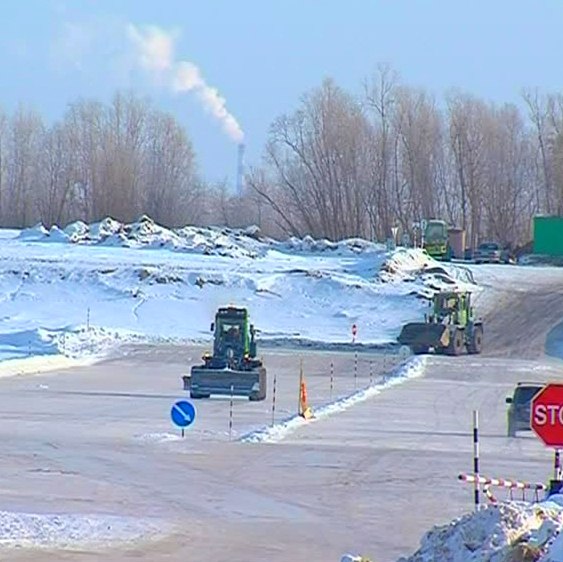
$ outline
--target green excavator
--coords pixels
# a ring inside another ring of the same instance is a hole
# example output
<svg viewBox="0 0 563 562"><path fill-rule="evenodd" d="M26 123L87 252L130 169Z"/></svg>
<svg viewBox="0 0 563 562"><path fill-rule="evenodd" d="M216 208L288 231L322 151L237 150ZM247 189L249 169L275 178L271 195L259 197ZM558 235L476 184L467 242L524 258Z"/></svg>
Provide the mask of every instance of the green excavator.
<svg viewBox="0 0 563 562"><path fill-rule="evenodd" d="M449 291L436 293L428 305L433 308L431 314L425 314L425 321L406 324L403 328L398 338L399 343L410 347L414 354L426 353L431 349L440 354L459 355L466 349L469 354L478 354L482 352L483 336L483 322L475 317L475 313L471 303L471 293L467 291Z"/></svg>
<svg viewBox="0 0 563 562"><path fill-rule="evenodd" d="M255 338L256 331L254 327L249 321L248 309L232 306L219 308L215 316L215 320L211 325L211 330L214 334L213 354L206 353L202 356L203 364L192 366L190 375L183 376L184 389L190 391L190 397L195 399L202 398L208 398L212 395L225 395L246 396L252 401L258 401L266 399L266 370L261 360L257 358L257 348Z"/></svg>

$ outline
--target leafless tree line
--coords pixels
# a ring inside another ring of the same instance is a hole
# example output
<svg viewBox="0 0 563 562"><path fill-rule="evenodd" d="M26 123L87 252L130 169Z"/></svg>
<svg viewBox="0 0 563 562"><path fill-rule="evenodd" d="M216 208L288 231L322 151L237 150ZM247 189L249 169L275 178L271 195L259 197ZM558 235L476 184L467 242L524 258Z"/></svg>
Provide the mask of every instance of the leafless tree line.
<svg viewBox="0 0 563 562"><path fill-rule="evenodd" d="M0 112L0 226L23 227L39 222L62 225L78 219L90 222L109 216L128 222L146 214L167 227L190 224L259 225L266 234L325 237L333 240L357 236L381 240L388 238L394 226L412 235L413 224L424 218L443 218L467 229L470 245L488 237L513 246L529 240L532 215L539 213L563 214L563 95L524 91L521 104L494 104L460 92L450 92L440 101L425 91L404 85L389 67L382 66L365 82L361 96L354 96L329 80L304 95L294 113L280 116L271 124L263 165L248 170L245 196L237 199L227 185L208 186L197 176L194 149L183 127L170 115L153 108L149 102L132 95L117 94L109 105L83 99L71 104L60 122L47 126L37 112L20 109L10 116Z"/></svg>
<svg viewBox="0 0 563 562"><path fill-rule="evenodd" d="M513 245L529 241L532 216L538 213L563 214L563 94L540 95L536 92L523 92L521 107L511 104L497 105L460 92L450 92L440 102L423 90L404 86L390 68L383 66L364 84L363 95L357 98L329 80L304 96L295 112L279 117L271 126L263 166L252 170L247 180L252 192L266 203L266 216L280 231L300 236L305 234L332 239L360 236L382 240L389 237L393 226L412 234L413 224L424 218L442 218L467 230L469 245L485 238Z"/></svg>
<svg viewBox="0 0 563 562"><path fill-rule="evenodd" d="M163 224L185 224L196 219L201 213L203 188L195 173L194 150L184 130L172 116L153 109L147 101L129 95L117 94L109 106L93 101L79 101L70 105L63 119L49 127L36 112L19 108L11 117L0 113L0 222L3 226L22 227L41 221L48 226L54 224L63 225L78 218L89 222L108 216L125 221L135 220L144 212Z"/></svg>

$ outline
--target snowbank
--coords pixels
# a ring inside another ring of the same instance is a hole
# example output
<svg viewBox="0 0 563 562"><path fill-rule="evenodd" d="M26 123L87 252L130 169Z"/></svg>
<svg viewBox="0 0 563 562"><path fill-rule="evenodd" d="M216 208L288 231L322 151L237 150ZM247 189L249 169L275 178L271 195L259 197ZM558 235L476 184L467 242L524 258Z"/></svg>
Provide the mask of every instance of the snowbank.
<svg viewBox="0 0 563 562"><path fill-rule="evenodd" d="M399 562L433 562L439 560L454 562L475 562L479 561L504 562L532 561L547 562L563 562L563 534L559 534L563 528L563 509L558 501L545 501L540 503L509 502L486 506L477 512L466 515L446 525L435 527L423 537L420 549L410 557L400 559Z"/></svg>
<svg viewBox="0 0 563 562"><path fill-rule="evenodd" d="M92 364L95 360L86 358L76 359L67 357L63 355L50 355L48 356L35 356L23 359L13 359L0 362L0 378L21 375L27 375L38 374L56 370L62 370Z"/></svg>
<svg viewBox="0 0 563 562"><path fill-rule="evenodd" d="M307 420L297 415L291 417L279 423L248 433L240 438L241 442L257 443L264 442L271 443L280 441L301 427L315 422L346 410L361 402L365 401L379 394L384 390L413 378L423 376L427 357L414 357L385 376L382 382L370 386L348 396L314 409L314 418Z"/></svg>
<svg viewBox="0 0 563 562"><path fill-rule="evenodd" d="M89 515L16 513L4 511L0 511L0 545L4 547L67 548L108 547L122 542L143 541L153 540L163 535L165 531L165 527L161 522L149 520L95 514Z"/></svg>
<svg viewBox="0 0 563 562"><path fill-rule="evenodd" d="M316 240L308 235L302 239L292 237L284 242L261 236L259 228L255 226L242 229L219 227L204 227L185 226L174 230L158 225L149 217L144 215L132 224L121 223L109 217L97 223L88 225L81 221L70 224L63 229L54 226L49 230L42 224L23 230L17 238L27 242L64 242L76 244L104 245L134 248L166 248L172 250L230 257L234 258L262 256L269 250L291 253L319 253L328 252L341 255L383 250L383 245L356 238L335 242L324 240Z"/></svg>

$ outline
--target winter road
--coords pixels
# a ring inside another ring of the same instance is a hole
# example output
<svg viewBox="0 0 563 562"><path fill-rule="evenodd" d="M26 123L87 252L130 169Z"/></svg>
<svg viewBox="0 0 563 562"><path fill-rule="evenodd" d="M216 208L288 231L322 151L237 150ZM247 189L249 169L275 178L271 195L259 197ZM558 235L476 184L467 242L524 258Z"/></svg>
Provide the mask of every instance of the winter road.
<svg viewBox="0 0 563 562"><path fill-rule="evenodd" d="M147 560L289 561L327 562L347 551L361 552L380 562L390 562L415 550L423 533L434 524L445 522L471 509L471 487L457 482L457 473L472 470L471 411L478 408L481 420L481 466L483 475L545 481L551 474L551 455L530 433L507 439L505 398L517 380L563 379L560 362L542 355L547 332L563 318L563 275L554 274L544 283L510 286L501 281L490 290L486 308L499 307L500 313L487 315L487 351L482 357L430 358L425 376L406 382L335 416L304 427L275 444L228 443L228 399L197 402L198 419L184 440L162 440L163 434L175 433L167 417L172 401L182 396L180 376L201 350L164 348L137 348L124 357L71 372L0 380L0 433L4 444L1 471L4 509L18 511L55 511L120 514L161 518L175 525L170 535L158 542L107 551L12 551L9 556L14 561L57 560ZM312 405L329 399L329 361L335 362L335 397L354 391L353 353L263 352L270 373L278 374L278 419L296 410L299 357L303 357ZM233 424L237 435L271 421L271 401L255 404L236 399ZM382 369L383 358L360 356L357 387L368 383L370 361L375 372Z"/></svg>

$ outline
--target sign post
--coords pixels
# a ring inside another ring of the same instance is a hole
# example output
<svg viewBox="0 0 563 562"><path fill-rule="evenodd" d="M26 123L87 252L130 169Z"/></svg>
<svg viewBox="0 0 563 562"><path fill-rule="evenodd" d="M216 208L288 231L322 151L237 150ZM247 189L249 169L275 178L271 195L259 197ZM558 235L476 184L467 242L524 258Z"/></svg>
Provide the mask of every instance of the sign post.
<svg viewBox="0 0 563 562"><path fill-rule="evenodd" d="M357 333L357 325L354 323L352 326L352 343L355 343L355 341Z"/></svg>
<svg viewBox="0 0 563 562"><path fill-rule="evenodd" d="M563 383L549 383L532 398L530 412L530 424L531 428L541 441L548 447L554 448L554 474L549 486L548 495L558 493L562 490L563 486L560 457L560 451L563 447Z"/></svg>

